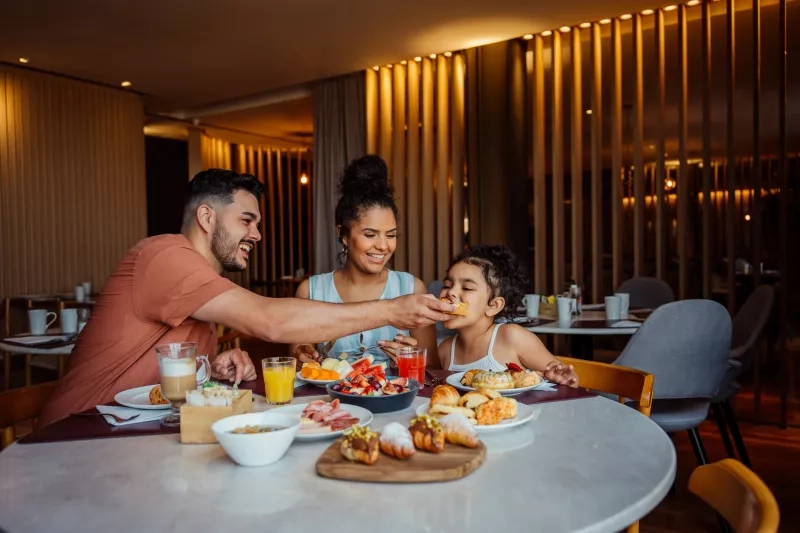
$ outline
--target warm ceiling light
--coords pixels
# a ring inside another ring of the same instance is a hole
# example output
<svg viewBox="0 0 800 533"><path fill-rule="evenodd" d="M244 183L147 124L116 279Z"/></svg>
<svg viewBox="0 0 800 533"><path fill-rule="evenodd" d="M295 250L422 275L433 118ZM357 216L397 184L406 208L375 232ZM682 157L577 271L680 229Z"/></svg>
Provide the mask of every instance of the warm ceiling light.
<svg viewBox="0 0 800 533"><path fill-rule="evenodd" d="M448 52L450 51L444 53L445 58L446 57L450 57L452 56L452 52Z"/></svg>
<svg viewBox="0 0 800 533"><path fill-rule="evenodd" d="M700 0L689 0L691 1L687 2L687 6L688 6L692 7L697 5L700 4Z"/></svg>
<svg viewBox="0 0 800 533"><path fill-rule="evenodd" d="M380 67L376 65L377 66L374 66L372 67L374 71L377 71L375 72L379 71L379 69Z"/></svg>
<svg viewBox="0 0 800 533"><path fill-rule="evenodd" d="M19 60L19 62L23 64L27 64L29 62L28 58L20 57Z"/></svg>
<svg viewBox="0 0 800 533"><path fill-rule="evenodd" d="M618 17L622 20L627 20L632 18L632 15L630 14L625 14Z"/></svg>
<svg viewBox="0 0 800 533"><path fill-rule="evenodd" d="M565 33L570 32L571 30L571 28L567 26L562 26L559 30L560 32Z"/></svg>
<svg viewBox="0 0 800 533"><path fill-rule="evenodd" d="M392 64L388 64L387 63L386 68L392 68L393 66Z"/></svg>
<svg viewBox="0 0 800 533"><path fill-rule="evenodd" d="M744 218L746 221L750 221L751 219L751 215L749 214L745 214Z"/></svg>
<svg viewBox="0 0 800 533"><path fill-rule="evenodd" d="M641 12L642 15L647 16L651 15L655 12L654 11L653 9L646 9Z"/></svg>
<svg viewBox="0 0 800 533"><path fill-rule="evenodd" d="M609 24L611 21L611 19L605 18L607 19L602 19L599 21L601 25L602 24Z"/></svg>
<svg viewBox="0 0 800 533"><path fill-rule="evenodd" d="M435 59L436 58L436 54L430 54L430 56L428 56L432 59Z"/></svg>
<svg viewBox="0 0 800 533"><path fill-rule="evenodd" d="M677 7L677 5L671 5L664 8L664 11L671 11L676 9Z"/></svg>
<svg viewBox="0 0 800 533"><path fill-rule="evenodd" d="M543 32L542 33L541 35L545 37L549 36L553 33L551 32L553 31L547 30Z"/></svg>
<svg viewBox="0 0 800 533"><path fill-rule="evenodd" d="M588 115L591 115L592 114L592 110L590 109L588 109L584 112Z"/></svg>
<svg viewBox="0 0 800 533"><path fill-rule="evenodd" d="M406 65L407 63L407 61L406 60L402 60L401 63L401 65Z"/></svg>
<svg viewBox="0 0 800 533"><path fill-rule="evenodd" d="M522 39L529 40L533 39L533 35L531 34L525 34Z"/></svg>
<svg viewBox="0 0 800 533"><path fill-rule="evenodd" d="M418 56L414 58L414 61L419 62L421 62L422 58L419 56Z"/></svg>
<svg viewBox="0 0 800 533"><path fill-rule="evenodd" d="M300 183L304 185L308 184L309 178L308 180L308 176L304 173L302 173L300 179Z"/></svg>
<svg viewBox="0 0 800 533"><path fill-rule="evenodd" d="M124 81L119 84L123 87L130 87L132 85L130 81Z"/></svg>
<svg viewBox="0 0 800 533"><path fill-rule="evenodd" d="M580 26L582 28L587 28L591 27L591 23L587 22L583 22L585 23L581 23Z"/></svg>
<svg viewBox="0 0 800 533"><path fill-rule="evenodd" d="M671 179L672 178L667 178L665 181L665 186L667 190L671 190L675 188L676 184L675 180Z"/></svg>

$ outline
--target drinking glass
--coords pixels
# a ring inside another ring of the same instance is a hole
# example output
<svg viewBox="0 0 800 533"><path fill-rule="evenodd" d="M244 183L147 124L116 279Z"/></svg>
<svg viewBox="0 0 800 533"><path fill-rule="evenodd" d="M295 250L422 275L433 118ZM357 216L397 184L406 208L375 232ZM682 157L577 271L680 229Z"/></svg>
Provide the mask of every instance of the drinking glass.
<svg viewBox="0 0 800 533"><path fill-rule="evenodd" d="M293 399L295 375L296 371L296 359L292 357L277 357L275 358L266 358L262 360L262 367L266 400L268 404L279 405L289 404Z"/></svg>
<svg viewBox="0 0 800 533"><path fill-rule="evenodd" d="M414 347L404 347L397 351L397 363L399 376L415 380L419 383L420 387L424 387L427 349Z"/></svg>
<svg viewBox="0 0 800 533"><path fill-rule="evenodd" d="M158 345L155 348L158 359L161 390L164 397L171 402L171 412L161 420L161 425L168 427L180 427L180 407L186 402L186 392L197 388L210 379L210 363L207 356L203 355L197 356L197 344L189 342ZM197 378L197 363L199 359L204 367L204 373L201 379Z"/></svg>

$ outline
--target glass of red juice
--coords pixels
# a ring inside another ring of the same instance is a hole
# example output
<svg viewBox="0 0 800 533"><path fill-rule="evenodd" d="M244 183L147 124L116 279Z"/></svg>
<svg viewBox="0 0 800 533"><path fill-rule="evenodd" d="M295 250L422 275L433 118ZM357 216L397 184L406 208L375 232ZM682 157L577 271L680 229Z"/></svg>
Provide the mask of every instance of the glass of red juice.
<svg viewBox="0 0 800 533"><path fill-rule="evenodd" d="M424 385L424 377L425 373L427 349L412 347L407 347L399 350L397 354L397 359L398 373L400 377L405 377L416 380L422 389Z"/></svg>

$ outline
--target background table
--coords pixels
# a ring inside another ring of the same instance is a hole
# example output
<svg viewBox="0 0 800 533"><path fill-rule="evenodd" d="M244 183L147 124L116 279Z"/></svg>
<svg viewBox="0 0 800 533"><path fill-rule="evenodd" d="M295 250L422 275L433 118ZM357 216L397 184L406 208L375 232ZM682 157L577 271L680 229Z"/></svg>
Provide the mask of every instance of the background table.
<svg viewBox="0 0 800 533"><path fill-rule="evenodd" d="M313 464L331 442L294 444L280 463L260 468L236 467L218 445L179 445L176 435L20 445L16 443L0 454L0 527L12 532L40 531L125 532L155 531L194 532L209 529L352 533L355 524L386 532L458 531L463 533L492 531L617 532L646 514L666 496L675 476L676 458L672 442L652 421L629 407L598 397L537 405L535 419L522 427L482 437L488 448L486 463L468 477L448 483L403 485L344 482L317 477ZM392 421L408 422L412 409L374 417L375 430Z"/></svg>

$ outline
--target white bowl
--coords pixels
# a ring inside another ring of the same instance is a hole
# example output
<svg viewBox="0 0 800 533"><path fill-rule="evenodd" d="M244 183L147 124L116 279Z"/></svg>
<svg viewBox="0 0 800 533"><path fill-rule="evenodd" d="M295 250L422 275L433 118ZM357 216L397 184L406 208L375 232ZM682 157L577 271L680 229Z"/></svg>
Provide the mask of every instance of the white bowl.
<svg viewBox="0 0 800 533"><path fill-rule="evenodd" d="M220 444L233 461L242 466L262 466L274 463L282 458L291 444L300 426L300 418L296 416L264 412L231 416L221 419L211 425L211 429ZM265 433L243 434L234 434L232 430L247 425L267 425L285 428Z"/></svg>

